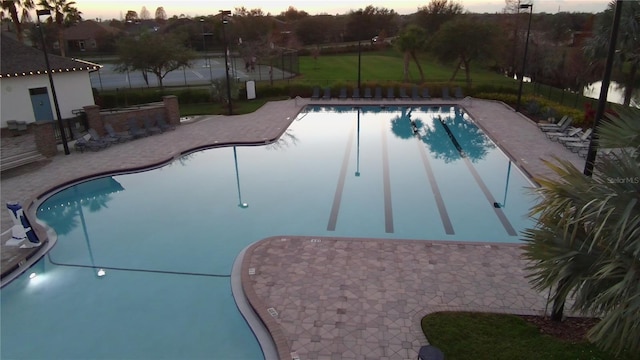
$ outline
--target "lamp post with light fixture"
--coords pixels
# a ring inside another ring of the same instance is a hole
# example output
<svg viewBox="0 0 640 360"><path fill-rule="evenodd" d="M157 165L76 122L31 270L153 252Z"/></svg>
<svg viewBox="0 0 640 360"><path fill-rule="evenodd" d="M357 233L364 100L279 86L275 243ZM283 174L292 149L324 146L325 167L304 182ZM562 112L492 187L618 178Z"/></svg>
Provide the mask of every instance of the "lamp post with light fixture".
<svg viewBox="0 0 640 360"><path fill-rule="evenodd" d="M228 23L227 15L231 15L231 11L227 10L220 10L219 13L221 14L223 27L222 25L224 45L225 68L226 80L227 91L228 103L228 111L229 115L232 115L232 110L231 93L229 72L228 59L228 45L225 28Z"/></svg>
<svg viewBox="0 0 640 360"><path fill-rule="evenodd" d="M55 109L60 133L65 155L69 155L70 153L67 141L59 106L52 75L52 72L46 48L46 45L44 35L42 28L42 24L40 20L40 16L47 15L51 15L51 11L47 9L37 10L37 24L40 32L44 55L47 72L52 94ZM64 46L63 43L59 45Z"/></svg>
<svg viewBox="0 0 640 360"><path fill-rule="evenodd" d="M516 111L519 112L520 110L522 92L524 76L525 75L526 63L529 41L531 23L532 15L533 4L520 4L518 9L524 9L529 8L530 12L529 13L529 17L528 26L523 59L522 66L522 70L520 75L520 79L518 95L516 107Z"/></svg>

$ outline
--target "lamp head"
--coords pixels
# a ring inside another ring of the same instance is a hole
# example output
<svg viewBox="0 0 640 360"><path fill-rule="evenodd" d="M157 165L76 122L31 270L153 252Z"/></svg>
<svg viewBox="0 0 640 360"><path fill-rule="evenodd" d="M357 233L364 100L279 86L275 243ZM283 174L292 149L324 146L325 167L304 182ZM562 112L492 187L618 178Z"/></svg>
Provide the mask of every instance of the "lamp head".
<svg viewBox="0 0 640 360"><path fill-rule="evenodd" d="M519 7L521 9L525 9L532 8L533 6L533 4L520 4Z"/></svg>
<svg viewBox="0 0 640 360"><path fill-rule="evenodd" d="M40 10L37 10L36 12L38 17L45 15L51 15L51 11L48 9L44 9Z"/></svg>

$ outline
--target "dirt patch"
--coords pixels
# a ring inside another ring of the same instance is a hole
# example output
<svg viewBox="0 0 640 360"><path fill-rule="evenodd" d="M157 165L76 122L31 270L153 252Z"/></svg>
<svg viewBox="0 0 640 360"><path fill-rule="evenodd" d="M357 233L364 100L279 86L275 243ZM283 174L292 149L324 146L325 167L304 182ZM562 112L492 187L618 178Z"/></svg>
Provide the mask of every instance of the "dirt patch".
<svg viewBox="0 0 640 360"><path fill-rule="evenodd" d="M587 318L567 317L561 322L552 321L549 317L533 316L520 316L526 321L535 325L541 333L549 335L570 343L575 343L587 341L586 336L587 332L601 320L594 318Z"/></svg>

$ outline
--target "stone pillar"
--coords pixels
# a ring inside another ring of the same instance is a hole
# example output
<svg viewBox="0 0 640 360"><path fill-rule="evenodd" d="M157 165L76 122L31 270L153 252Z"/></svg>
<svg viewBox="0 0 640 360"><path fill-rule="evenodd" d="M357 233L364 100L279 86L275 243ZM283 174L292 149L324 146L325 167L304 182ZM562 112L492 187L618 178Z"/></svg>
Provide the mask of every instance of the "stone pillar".
<svg viewBox="0 0 640 360"><path fill-rule="evenodd" d="M56 125L56 123L51 121L39 121L30 124L33 132L37 150L43 155L47 157L52 157L56 155L58 151L55 137L55 133L54 128Z"/></svg>
<svg viewBox="0 0 640 360"><path fill-rule="evenodd" d="M100 107L97 105L89 105L83 107L84 110L87 117L87 124L89 128L93 128L97 131L100 136L105 135L106 131L105 132L103 121L100 112Z"/></svg>
<svg viewBox="0 0 640 360"><path fill-rule="evenodd" d="M175 95L163 96L163 101L165 109L165 115L168 123L174 125L180 125L180 115L178 98Z"/></svg>

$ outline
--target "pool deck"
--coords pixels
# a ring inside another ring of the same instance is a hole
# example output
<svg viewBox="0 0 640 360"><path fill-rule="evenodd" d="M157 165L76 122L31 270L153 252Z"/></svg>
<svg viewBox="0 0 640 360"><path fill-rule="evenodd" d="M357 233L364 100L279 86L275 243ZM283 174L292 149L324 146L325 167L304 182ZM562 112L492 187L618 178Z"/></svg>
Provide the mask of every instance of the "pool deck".
<svg viewBox="0 0 640 360"><path fill-rule="evenodd" d="M467 243L439 242L437 238L426 241L300 237L284 234L255 243L246 250L241 269L242 286L249 302L271 332L280 359L415 359L420 346L429 343L420 330L420 318L428 313L444 310L467 310L522 314L538 314L545 310L545 295L531 290L525 278L520 247L514 244ZM229 144L263 143L277 139L305 105L349 105L460 104L497 144L508 153L519 167L534 177L555 177L541 160L556 157L571 161L578 169L584 167L584 160L557 143L548 140L532 122L502 103L468 98L460 101L414 101L384 100L380 101L314 100L296 98L284 101L270 102L252 114L232 116L200 116L182 124L175 131L113 146L100 152L72 153L66 156L61 153L48 160L3 172L0 184L1 202L17 201L24 205L30 218L34 218L35 207L30 205L48 191L80 179L113 172L125 172L163 164L190 150ZM32 255L34 250L4 246L5 236L1 246L1 263L3 275ZM0 215L2 233L10 228L11 221L6 210Z"/></svg>

